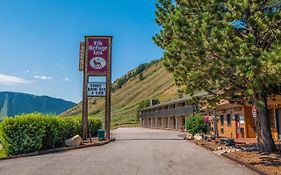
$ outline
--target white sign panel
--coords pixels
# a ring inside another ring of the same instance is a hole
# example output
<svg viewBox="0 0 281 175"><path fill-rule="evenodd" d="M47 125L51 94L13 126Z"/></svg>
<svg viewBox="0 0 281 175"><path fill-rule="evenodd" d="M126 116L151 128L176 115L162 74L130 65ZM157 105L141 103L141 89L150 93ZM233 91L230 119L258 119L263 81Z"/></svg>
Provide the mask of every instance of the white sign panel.
<svg viewBox="0 0 281 175"><path fill-rule="evenodd" d="M105 97L106 95L106 83L104 82L89 82L88 85L88 90L87 92L88 96L95 97Z"/></svg>

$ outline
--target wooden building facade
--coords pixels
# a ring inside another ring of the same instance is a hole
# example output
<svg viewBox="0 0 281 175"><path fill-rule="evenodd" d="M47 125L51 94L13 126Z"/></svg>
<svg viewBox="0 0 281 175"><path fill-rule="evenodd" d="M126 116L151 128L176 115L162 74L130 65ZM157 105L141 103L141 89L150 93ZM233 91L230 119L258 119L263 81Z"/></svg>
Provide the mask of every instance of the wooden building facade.
<svg viewBox="0 0 281 175"><path fill-rule="evenodd" d="M241 105L237 104L231 104L228 102L222 102L215 110L216 120L217 118L218 134L220 137L241 138L256 138L256 130L255 119L252 114L252 106ZM281 139L281 96L277 96L274 98L268 98L269 119L269 123L273 139L276 141ZM214 134L215 127L214 120L211 120L211 133ZM213 114L210 111L210 116Z"/></svg>

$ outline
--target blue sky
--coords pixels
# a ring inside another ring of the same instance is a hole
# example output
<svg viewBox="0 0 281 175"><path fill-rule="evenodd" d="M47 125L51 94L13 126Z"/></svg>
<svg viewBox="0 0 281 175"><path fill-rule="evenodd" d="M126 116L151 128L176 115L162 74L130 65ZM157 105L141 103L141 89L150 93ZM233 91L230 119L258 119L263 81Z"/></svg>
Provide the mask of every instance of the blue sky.
<svg viewBox="0 0 281 175"><path fill-rule="evenodd" d="M85 35L113 35L113 79L114 80L140 64L156 59L161 58L162 50L155 45L152 40L152 36L160 30L154 20L155 4L156 0L139 0L135 1L127 0L0 0L0 91L11 91L31 93L37 95L46 95L73 101L78 103L82 97L82 73L78 71L79 55L79 41L83 40Z"/></svg>

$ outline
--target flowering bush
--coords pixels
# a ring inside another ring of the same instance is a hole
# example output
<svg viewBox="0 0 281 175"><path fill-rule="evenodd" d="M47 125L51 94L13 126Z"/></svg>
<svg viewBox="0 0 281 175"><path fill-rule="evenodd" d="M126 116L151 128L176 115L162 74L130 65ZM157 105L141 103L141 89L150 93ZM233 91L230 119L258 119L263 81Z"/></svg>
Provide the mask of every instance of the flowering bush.
<svg viewBox="0 0 281 175"><path fill-rule="evenodd" d="M209 116L205 116L204 119L204 121L207 125L209 122Z"/></svg>

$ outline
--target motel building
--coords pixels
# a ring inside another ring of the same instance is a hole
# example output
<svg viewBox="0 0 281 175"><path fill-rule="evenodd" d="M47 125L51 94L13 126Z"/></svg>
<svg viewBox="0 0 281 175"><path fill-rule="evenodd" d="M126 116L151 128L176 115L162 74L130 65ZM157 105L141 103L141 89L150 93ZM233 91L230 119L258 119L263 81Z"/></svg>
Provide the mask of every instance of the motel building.
<svg viewBox="0 0 281 175"><path fill-rule="evenodd" d="M141 126L145 128L164 129L173 130L184 131L185 119L186 116L194 114L197 110L197 106L188 104L187 100L185 99L181 99L173 101L172 101L160 104L153 105L150 107L146 108L141 111L140 122L141 120Z"/></svg>
<svg viewBox="0 0 281 175"><path fill-rule="evenodd" d="M219 137L240 138L244 139L249 138L256 138L256 130L255 119L252 113L252 106L241 105L233 103L231 104L227 101L223 101L215 110L216 117L218 129L217 129ZM273 139L276 141L281 140L281 96L277 96L273 98L268 98L267 103L269 111L269 123ZM211 120L211 134L215 134L215 127L214 118L211 112L209 113Z"/></svg>
<svg viewBox="0 0 281 175"><path fill-rule="evenodd" d="M239 139L256 138L256 132L255 119L252 114L252 106L243 105L236 103L230 103L227 101L222 101L217 107L214 111L208 111L202 112L210 116L210 132L213 136L215 133L215 126L214 113L216 117L218 136L221 137L235 138ZM146 128L163 129L173 130L184 131L185 122L185 118L196 113L198 110L198 106L189 104L185 98L177 100L151 106L151 107L146 108L141 111L141 126ZM281 140L281 95L273 98L268 98L269 120L270 127L272 134L272 136L275 141Z"/></svg>

